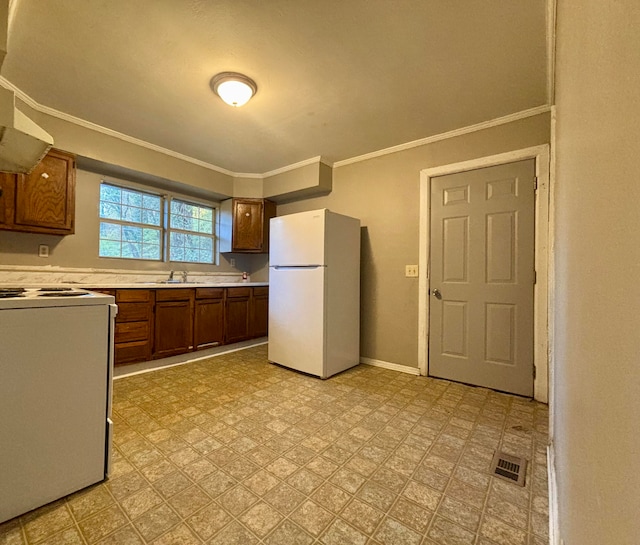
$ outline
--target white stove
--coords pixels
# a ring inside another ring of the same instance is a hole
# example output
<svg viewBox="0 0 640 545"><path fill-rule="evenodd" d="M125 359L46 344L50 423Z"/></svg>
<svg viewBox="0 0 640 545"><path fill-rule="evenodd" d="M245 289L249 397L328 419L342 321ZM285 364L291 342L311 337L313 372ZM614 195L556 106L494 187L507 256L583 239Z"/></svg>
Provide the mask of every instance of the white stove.
<svg viewBox="0 0 640 545"><path fill-rule="evenodd" d="M114 321L117 309L112 296L74 288L18 288L1 286L0 291L0 489L0 523L102 480L109 473L112 429L111 414L111 385L113 373L113 345Z"/></svg>
<svg viewBox="0 0 640 545"><path fill-rule="evenodd" d="M41 288L5 287L0 287L0 309L70 306L77 306L103 304L114 303L112 296L96 293L76 288L68 287L45 287Z"/></svg>

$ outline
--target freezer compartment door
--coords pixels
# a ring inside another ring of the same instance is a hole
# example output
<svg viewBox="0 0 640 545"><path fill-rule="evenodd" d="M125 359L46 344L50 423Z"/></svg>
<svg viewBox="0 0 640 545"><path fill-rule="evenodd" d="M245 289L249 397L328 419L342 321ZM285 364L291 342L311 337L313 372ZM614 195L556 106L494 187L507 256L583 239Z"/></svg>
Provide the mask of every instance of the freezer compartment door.
<svg viewBox="0 0 640 545"><path fill-rule="evenodd" d="M324 378L325 336L325 267L290 268L286 267L271 267L269 278L269 336L268 359L283 366Z"/></svg>
<svg viewBox="0 0 640 545"><path fill-rule="evenodd" d="M270 224L270 265L286 266L325 265L325 227L326 209L281 216L271 219Z"/></svg>

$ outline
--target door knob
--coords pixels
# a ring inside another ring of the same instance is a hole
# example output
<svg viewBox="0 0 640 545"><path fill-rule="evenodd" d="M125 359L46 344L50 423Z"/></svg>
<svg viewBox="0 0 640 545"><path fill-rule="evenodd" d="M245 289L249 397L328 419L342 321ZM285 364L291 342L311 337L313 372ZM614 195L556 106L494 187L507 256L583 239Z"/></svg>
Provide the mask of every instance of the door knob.
<svg viewBox="0 0 640 545"><path fill-rule="evenodd" d="M435 288L432 290L432 294L438 299L441 300L442 298L442 296L440 292L437 288Z"/></svg>

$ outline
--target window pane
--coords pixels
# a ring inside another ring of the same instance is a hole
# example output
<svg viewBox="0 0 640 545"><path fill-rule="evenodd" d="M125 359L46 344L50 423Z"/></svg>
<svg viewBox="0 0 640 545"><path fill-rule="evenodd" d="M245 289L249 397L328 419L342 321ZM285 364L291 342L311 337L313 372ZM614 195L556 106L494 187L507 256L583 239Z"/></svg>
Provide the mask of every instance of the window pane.
<svg viewBox="0 0 640 545"><path fill-rule="evenodd" d="M213 241L211 238L207 237L199 237L200 239L200 249L206 251L210 253L213 251Z"/></svg>
<svg viewBox="0 0 640 545"><path fill-rule="evenodd" d="M121 189L117 187L108 185L103 183L100 188L100 200L104 202L118 203L119 205L121 202Z"/></svg>
<svg viewBox="0 0 640 545"><path fill-rule="evenodd" d="M110 219L121 220L121 205L113 203L107 202L100 202L100 217Z"/></svg>
<svg viewBox="0 0 640 545"><path fill-rule="evenodd" d="M121 232L121 226L117 224L114 224L106 222L100 222L100 238L110 240L121 240L122 235Z"/></svg>
<svg viewBox="0 0 640 545"><path fill-rule="evenodd" d="M99 249L99 256L104 257L120 257L121 251L121 245L120 241L100 240Z"/></svg>
<svg viewBox="0 0 640 545"><path fill-rule="evenodd" d="M183 247L171 246L170 255L170 260L173 261L184 261L184 249Z"/></svg>
<svg viewBox="0 0 640 545"><path fill-rule="evenodd" d="M142 223L142 212L141 208L137 208L128 206L122 206L122 220L135 223Z"/></svg>
<svg viewBox="0 0 640 545"><path fill-rule="evenodd" d="M143 242L146 244L160 245L160 231L156 229L152 229L144 228L143 231Z"/></svg>
<svg viewBox="0 0 640 545"><path fill-rule="evenodd" d="M199 221L198 230L201 234L202 233L212 234L213 226L212 221L210 220L202 220L202 219Z"/></svg>
<svg viewBox="0 0 640 545"><path fill-rule="evenodd" d="M142 206L146 209L160 212L161 206L161 198L158 196L146 195L146 193L143 197Z"/></svg>
<svg viewBox="0 0 640 545"><path fill-rule="evenodd" d="M125 204L138 207L142 207L142 193L128 190L123 190L122 195L122 203Z"/></svg>
<svg viewBox="0 0 640 545"><path fill-rule="evenodd" d="M142 223L149 225L160 225L160 212L151 210L143 209L142 212Z"/></svg>
<svg viewBox="0 0 640 545"><path fill-rule="evenodd" d="M123 235L122 236L122 241L133 242L142 242L142 227L127 226L123 226L122 231Z"/></svg>
<svg viewBox="0 0 640 545"><path fill-rule="evenodd" d="M160 246L158 245L143 244L142 248L143 252L143 259L151 259L160 260Z"/></svg>
<svg viewBox="0 0 640 545"><path fill-rule="evenodd" d="M122 241L122 257L136 259L142 257L141 244L139 243L130 242Z"/></svg>

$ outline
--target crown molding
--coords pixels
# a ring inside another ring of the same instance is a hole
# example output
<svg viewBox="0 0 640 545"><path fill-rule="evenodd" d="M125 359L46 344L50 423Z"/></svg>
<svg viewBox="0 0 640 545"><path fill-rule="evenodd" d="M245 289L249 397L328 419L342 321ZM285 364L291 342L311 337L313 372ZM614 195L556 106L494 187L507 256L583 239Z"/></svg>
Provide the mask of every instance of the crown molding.
<svg viewBox="0 0 640 545"><path fill-rule="evenodd" d="M519 120L549 112L551 109L551 105L543 105L531 109L525 110L487 121L417 140L347 159L335 162L332 167L336 168L382 156L410 149L432 143L456 137L513 122Z"/></svg>

